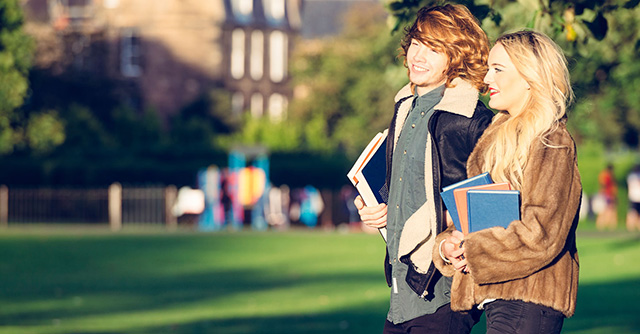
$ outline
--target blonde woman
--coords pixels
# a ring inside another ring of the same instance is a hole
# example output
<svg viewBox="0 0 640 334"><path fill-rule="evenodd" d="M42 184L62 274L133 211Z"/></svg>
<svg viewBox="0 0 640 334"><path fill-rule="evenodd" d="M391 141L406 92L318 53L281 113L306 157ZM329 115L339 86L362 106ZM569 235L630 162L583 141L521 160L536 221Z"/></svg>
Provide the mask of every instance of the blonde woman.
<svg viewBox="0 0 640 334"><path fill-rule="evenodd" d="M575 143L566 128L566 108L573 98L566 61L560 48L548 36L532 31L520 31L500 36L490 53L488 62L489 70L484 79L489 86L490 98L489 106L500 111L480 139L470 156L467 165L467 172L470 177L488 171L495 182L509 182L513 188L521 192L521 220L513 221L508 228L496 227L464 235L452 227L438 235L433 255L434 264L444 275L453 276L451 308L458 311L480 308L486 311L488 333L560 333L565 318L574 315L578 282L578 258L575 239L582 189L576 158Z"/></svg>

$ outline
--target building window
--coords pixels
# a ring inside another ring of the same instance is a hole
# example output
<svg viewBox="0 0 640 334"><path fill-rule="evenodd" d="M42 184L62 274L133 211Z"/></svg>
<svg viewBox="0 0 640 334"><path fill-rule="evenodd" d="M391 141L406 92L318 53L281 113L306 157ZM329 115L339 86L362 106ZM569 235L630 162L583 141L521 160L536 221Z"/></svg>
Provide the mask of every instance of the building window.
<svg viewBox="0 0 640 334"><path fill-rule="evenodd" d="M232 33L232 38L231 45L232 43L231 58L231 64L230 68L232 77L236 79L240 79L244 76L245 68L245 32L241 29L235 29Z"/></svg>
<svg viewBox="0 0 640 334"><path fill-rule="evenodd" d="M232 10L235 18L238 22L242 23L246 23L250 21L252 16L253 8L253 0L231 0Z"/></svg>
<svg viewBox="0 0 640 334"><path fill-rule="evenodd" d="M110 9L114 9L118 7L119 5L119 0L104 0L104 4L103 2L104 7Z"/></svg>
<svg viewBox="0 0 640 334"><path fill-rule="evenodd" d="M270 96L269 101L269 116L271 120L276 121L281 121L284 117L285 111L287 104L286 98L282 94L275 93Z"/></svg>
<svg viewBox="0 0 640 334"><path fill-rule="evenodd" d="M133 28L124 28L121 33L121 44L120 67L122 75L126 77L136 77L140 76L142 72L141 61L141 41L137 29Z"/></svg>
<svg viewBox="0 0 640 334"><path fill-rule="evenodd" d="M250 64L251 68L251 76L254 80L258 80L262 78L263 74L264 54L264 36L262 31L256 30L252 32L251 43L251 60Z"/></svg>
<svg viewBox="0 0 640 334"><path fill-rule="evenodd" d="M270 77L273 82L281 82L285 78L287 65L288 47L287 36L281 31L273 31L270 36L270 68Z"/></svg>
<svg viewBox="0 0 640 334"><path fill-rule="evenodd" d="M265 11L265 15L270 24L279 24L283 22L285 17L285 0L265 0L264 3Z"/></svg>
<svg viewBox="0 0 640 334"><path fill-rule="evenodd" d="M242 92L235 92L232 96L232 111L233 115L241 115L244 109L244 96Z"/></svg>
<svg viewBox="0 0 640 334"><path fill-rule="evenodd" d="M264 100L262 94L258 93L254 93L251 98L251 112L252 116L258 118L263 116L264 110Z"/></svg>
<svg viewBox="0 0 640 334"><path fill-rule="evenodd" d="M49 11L52 22L55 28L61 30L67 29L69 27L74 28L78 28L93 17L93 0L55 0L53 1L49 1Z"/></svg>

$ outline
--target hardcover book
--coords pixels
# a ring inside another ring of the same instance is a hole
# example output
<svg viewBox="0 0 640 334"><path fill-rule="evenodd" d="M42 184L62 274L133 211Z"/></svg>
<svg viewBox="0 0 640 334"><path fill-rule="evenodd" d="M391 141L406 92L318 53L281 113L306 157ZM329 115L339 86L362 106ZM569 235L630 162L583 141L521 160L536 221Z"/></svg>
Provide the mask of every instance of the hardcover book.
<svg viewBox="0 0 640 334"><path fill-rule="evenodd" d="M352 167L347 176L358 192L361 196L366 206L374 206L388 201L388 189L386 183L386 146L387 130L377 134L374 137L363 151ZM386 243L386 228L378 229Z"/></svg>
<svg viewBox="0 0 640 334"><path fill-rule="evenodd" d="M461 231L465 235L469 233L468 208L467 192L471 190L511 190L509 183L504 182L502 183L492 183L484 185L470 187L460 188L454 190L454 197L459 218L461 227Z"/></svg>
<svg viewBox="0 0 640 334"><path fill-rule="evenodd" d="M520 192L516 190L469 190L467 193L469 229L469 233L496 226L500 226L507 228L512 221L516 220L520 220Z"/></svg>
<svg viewBox="0 0 640 334"><path fill-rule="evenodd" d="M457 230L462 231L462 226L461 228L458 212L456 206L454 194L454 190L460 188L489 184L493 182L488 172L483 173L445 187L441 193L441 197L452 219Z"/></svg>

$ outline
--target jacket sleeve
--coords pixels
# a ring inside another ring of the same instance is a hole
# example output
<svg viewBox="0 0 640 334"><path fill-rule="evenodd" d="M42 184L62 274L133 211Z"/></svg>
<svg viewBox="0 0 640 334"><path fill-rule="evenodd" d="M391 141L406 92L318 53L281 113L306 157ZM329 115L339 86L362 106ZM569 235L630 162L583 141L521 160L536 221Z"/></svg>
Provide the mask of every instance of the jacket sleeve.
<svg viewBox="0 0 640 334"><path fill-rule="evenodd" d="M576 161L575 144L566 130L562 127L552 135L551 142L563 147L548 147L537 141L532 144L527 166L524 171L521 194L521 220L513 221L507 229L496 227L469 234L465 239L465 250L471 275L477 284L502 282L525 277L534 273L548 265L563 251L580 204L582 189Z"/></svg>
<svg viewBox="0 0 640 334"><path fill-rule="evenodd" d="M487 127L491 124L494 114L488 109L484 106L481 101L478 101L478 106L472 119L467 130L467 134L468 152L472 152L476 145L479 139L483 134Z"/></svg>
<svg viewBox="0 0 640 334"><path fill-rule="evenodd" d="M436 236L434 247L432 254L433 259L432 260L434 264L439 271L444 276L450 277L454 275L455 271L452 265L445 262L442 258L440 254L440 246L441 242L451 235L452 231L455 230L455 226L451 226Z"/></svg>

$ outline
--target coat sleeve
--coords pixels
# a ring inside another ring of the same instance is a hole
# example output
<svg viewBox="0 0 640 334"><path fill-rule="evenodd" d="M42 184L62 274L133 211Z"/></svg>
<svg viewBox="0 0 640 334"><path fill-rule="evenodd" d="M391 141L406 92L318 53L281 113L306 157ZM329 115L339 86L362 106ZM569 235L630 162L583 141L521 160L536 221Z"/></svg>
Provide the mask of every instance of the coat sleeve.
<svg viewBox="0 0 640 334"><path fill-rule="evenodd" d="M540 270L556 259L563 250L573 227L573 221L579 209L582 189L576 161L575 144L566 130L562 128L554 133L550 141L558 146L549 147L536 140L532 145L527 165L524 171L521 194L521 219L511 223L507 229L496 227L469 234L465 239L465 251L468 262L468 267L475 282L479 284L503 282L528 276Z"/></svg>
<svg viewBox="0 0 640 334"><path fill-rule="evenodd" d="M453 267L450 263L445 262L442 258L440 254L440 246L441 242L451 235L452 231L455 230L455 227L451 226L436 236L434 247L432 254L433 259L432 260L437 269L440 271L443 276L450 277L454 275L455 271Z"/></svg>

